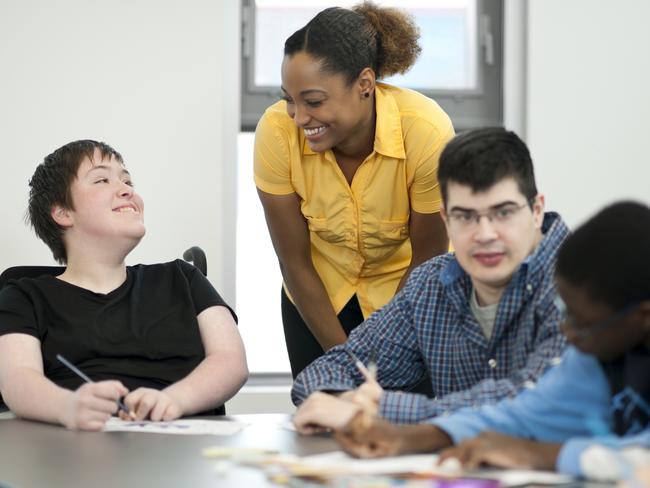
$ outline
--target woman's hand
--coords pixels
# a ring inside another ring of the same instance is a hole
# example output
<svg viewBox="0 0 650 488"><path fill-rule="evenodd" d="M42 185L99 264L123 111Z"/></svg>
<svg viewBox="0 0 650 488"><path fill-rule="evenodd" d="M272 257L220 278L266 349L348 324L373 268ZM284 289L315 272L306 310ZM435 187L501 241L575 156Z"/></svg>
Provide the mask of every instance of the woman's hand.
<svg viewBox="0 0 650 488"><path fill-rule="evenodd" d="M165 392L149 388L139 388L129 394L124 398L124 402L130 411L134 413L137 420L149 419L153 421L169 421L177 419L183 415L183 411L178 401L170 395ZM134 420L124 412L120 412L120 418L127 420Z"/></svg>
<svg viewBox="0 0 650 488"><path fill-rule="evenodd" d="M101 430L107 421L118 409L117 400L128 393L127 388L119 381L110 380L84 384L71 394L61 420L64 426L72 430Z"/></svg>

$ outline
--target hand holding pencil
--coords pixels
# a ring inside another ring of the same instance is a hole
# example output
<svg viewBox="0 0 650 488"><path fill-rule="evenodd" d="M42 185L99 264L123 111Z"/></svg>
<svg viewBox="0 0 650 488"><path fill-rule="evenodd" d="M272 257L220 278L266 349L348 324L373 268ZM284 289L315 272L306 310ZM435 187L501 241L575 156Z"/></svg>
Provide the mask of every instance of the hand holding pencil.
<svg viewBox="0 0 650 488"><path fill-rule="evenodd" d="M314 392L301 404L293 418L293 422L298 432L305 434L315 434L324 430L345 431L354 427L355 432L369 428L378 411L380 397L383 391L376 380L377 369L373 353L366 367L353 352L344 348L366 381L356 389L336 395L320 392Z"/></svg>
<svg viewBox="0 0 650 488"><path fill-rule="evenodd" d="M354 352L349 349L344 348L345 353L348 355L353 362L355 366L364 377L367 382L376 382L376 377L377 369L375 355L374 350L371 354L371 357L367 367L359 358L358 358Z"/></svg>
<svg viewBox="0 0 650 488"><path fill-rule="evenodd" d="M71 430L101 430L108 419L115 413L120 410L131 413L120 399L128 393L128 389L119 381L111 380L94 382L80 370L61 355L57 355L57 359L78 376L83 379L85 383L72 393L66 409L62 413L61 423Z"/></svg>
<svg viewBox="0 0 650 488"><path fill-rule="evenodd" d="M371 353L367 366L363 364L355 354L350 349L344 349L364 377L365 382L355 389L345 394L344 398L355 403L360 406L369 417L374 417L378 415L379 408L379 404L383 390L376 379L377 375L377 371L376 354L374 350Z"/></svg>

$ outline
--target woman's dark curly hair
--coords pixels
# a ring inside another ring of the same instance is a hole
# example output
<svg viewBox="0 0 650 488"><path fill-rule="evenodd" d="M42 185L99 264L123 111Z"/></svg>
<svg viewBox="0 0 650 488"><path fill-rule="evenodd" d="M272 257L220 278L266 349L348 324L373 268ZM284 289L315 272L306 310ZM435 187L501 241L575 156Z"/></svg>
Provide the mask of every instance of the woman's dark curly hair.
<svg viewBox="0 0 650 488"><path fill-rule="evenodd" d="M364 68L371 67L377 78L384 78L399 73L404 73L413 65L421 50L418 44L419 30L410 15L397 9L379 7L368 0L350 9L334 7L326 9L317 14L309 23L290 36L285 43L284 56L292 56L298 52L304 51L322 62L324 71L334 74L343 74L349 85L355 80Z"/></svg>

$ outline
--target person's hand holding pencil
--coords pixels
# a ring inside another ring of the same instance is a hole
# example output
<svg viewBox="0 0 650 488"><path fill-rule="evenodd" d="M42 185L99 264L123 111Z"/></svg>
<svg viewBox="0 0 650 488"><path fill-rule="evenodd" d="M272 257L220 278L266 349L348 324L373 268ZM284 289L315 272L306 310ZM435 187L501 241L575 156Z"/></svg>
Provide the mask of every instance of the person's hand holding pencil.
<svg viewBox="0 0 650 488"><path fill-rule="evenodd" d="M378 415L380 398L383 393L383 390L377 381L377 368L376 355L375 350L371 351L370 358L366 367L350 349L344 349L350 357L359 371L364 377L365 381L357 388L342 395L342 398L350 401L360 406L367 415L372 418Z"/></svg>
<svg viewBox="0 0 650 488"><path fill-rule="evenodd" d="M298 432L305 434L314 434L329 430L340 431L354 427L355 431L369 427L378 412L379 400L383 391L376 380L376 362L372 353L367 366L362 363L352 351L344 349L350 357L357 368L364 377L365 381L359 388L336 395L319 392L312 393L299 408L293 418L293 422Z"/></svg>
<svg viewBox="0 0 650 488"><path fill-rule="evenodd" d="M128 409L121 400L129 391L120 381L110 380L94 382L80 370L61 355L57 355L57 359L78 376L86 382L71 394L66 410L62 413L61 423L71 430L101 430L108 419L120 410L130 413Z"/></svg>
<svg viewBox="0 0 650 488"><path fill-rule="evenodd" d="M333 395L318 391L311 394L300 406L294 415L292 420L297 432L306 435L316 434L331 430L336 431L343 428L359 415L365 416L363 409L358 405L352 402L341 399Z"/></svg>

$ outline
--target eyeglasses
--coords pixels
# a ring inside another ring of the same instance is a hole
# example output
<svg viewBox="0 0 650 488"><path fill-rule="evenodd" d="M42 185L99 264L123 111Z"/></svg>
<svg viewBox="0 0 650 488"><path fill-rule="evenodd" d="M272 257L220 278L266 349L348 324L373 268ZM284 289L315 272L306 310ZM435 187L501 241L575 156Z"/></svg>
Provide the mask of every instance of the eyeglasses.
<svg viewBox="0 0 650 488"><path fill-rule="evenodd" d="M564 302L558 295L554 302L560 313L563 327L571 330L576 339L581 340L607 329L614 325L621 319L634 310L641 303L635 302L627 305L608 318L593 325L585 326L577 324L574 317L570 315Z"/></svg>
<svg viewBox="0 0 650 488"><path fill-rule="evenodd" d="M475 228L479 225L481 217L485 217L493 224L504 226L509 224L518 212L525 207L530 205L532 201L529 201L520 205L513 203L503 205L496 208L492 208L482 212L478 212L473 210L452 210L447 215L450 225L460 230L469 230Z"/></svg>

